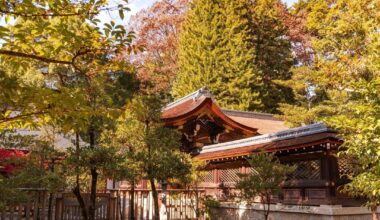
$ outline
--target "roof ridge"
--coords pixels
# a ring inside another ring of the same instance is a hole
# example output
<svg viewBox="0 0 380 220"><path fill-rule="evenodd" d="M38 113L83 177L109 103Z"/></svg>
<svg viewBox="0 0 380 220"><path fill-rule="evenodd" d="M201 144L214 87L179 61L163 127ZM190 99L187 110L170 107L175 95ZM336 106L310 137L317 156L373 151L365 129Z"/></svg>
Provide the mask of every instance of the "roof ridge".
<svg viewBox="0 0 380 220"><path fill-rule="evenodd" d="M187 95L176 100L172 102L167 104L164 108L163 110L166 110L176 106L186 101L191 99L195 100L199 98L200 96L204 95L207 97L213 98L212 97L212 95L208 88L205 86Z"/></svg>
<svg viewBox="0 0 380 220"><path fill-rule="evenodd" d="M226 109L222 109L222 111L228 114L229 113L246 114L253 115L262 116L273 117L274 119L275 114L267 113L260 112L246 111L238 110Z"/></svg>
<svg viewBox="0 0 380 220"><path fill-rule="evenodd" d="M266 143L276 141L288 139L292 138L305 136L318 133L329 131L329 128L323 123L317 123L304 126L289 129L269 134L266 134L247 138L228 142L220 143L221 144L208 145L202 148L200 154L204 153L213 152L221 150L225 150L232 149L249 146L256 144Z"/></svg>

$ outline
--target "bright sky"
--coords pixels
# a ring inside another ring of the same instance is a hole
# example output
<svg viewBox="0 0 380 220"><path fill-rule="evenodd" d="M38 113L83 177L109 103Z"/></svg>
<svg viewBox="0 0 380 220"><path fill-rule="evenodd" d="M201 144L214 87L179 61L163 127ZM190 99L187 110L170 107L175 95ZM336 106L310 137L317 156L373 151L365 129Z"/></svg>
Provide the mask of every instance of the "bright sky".
<svg viewBox="0 0 380 220"><path fill-rule="evenodd" d="M160 0L129 0L128 6L131 10L130 12L126 12L124 20L122 21L119 16L117 10L111 11L113 12L107 12L105 11L100 14L98 18L103 22L100 23L108 23L112 20L116 22L115 23L124 25L128 24L128 22L131 16L135 14L139 11L143 9L145 9L151 6L155 2ZM119 4L123 4L126 2L122 0L109 0L109 5L110 7L114 7L118 5ZM284 2L289 6L293 5L297 0L281 0ZM4 18L0 20L0 25L5 25L5 21Z"/></svg>
<svg viewBox="0 0 380 220"><path fill-rule="evenodd" d="M110 20L114 20L115 22L120 24L124 24L128 23L130 16L135 14L139 11L143 9L147 8L153 4L155 2L159 0L129 0L128 6L131 10L130 12L126 13L125 14L124 22L122 22L119 18L118 12L117 11L111 12L113 13L103 12L99 17L99 19L103 22L101 23L107 22L107 24ZM110 0L109 3L111 6L115 6L124 1L120 0ZM293 5L297 0L281 0L284 2L289 6Z"/></svg>

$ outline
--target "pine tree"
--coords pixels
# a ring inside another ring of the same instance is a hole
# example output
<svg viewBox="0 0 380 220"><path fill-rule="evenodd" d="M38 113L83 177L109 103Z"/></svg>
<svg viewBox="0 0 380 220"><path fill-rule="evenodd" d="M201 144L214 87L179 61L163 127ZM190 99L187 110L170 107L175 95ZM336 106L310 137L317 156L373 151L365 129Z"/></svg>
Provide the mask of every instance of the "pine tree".
<svg viewBox="0 0 380 220"><path fill-rule="evenodd" d="M190 7L180 38L179 61L179 72L172 91L173 96L178 98L205 86L210 89L221 107L243 110L252 109L259 109L260 105L258 98L258 90L251 89L261 85L261 79L257 72L255 64L253 62L255 55L254 48L252 47L253 35L249 32L251 31L249 17L249 1L243 0L235 0L231 1L219 0L195 0Z"/></svg>
<svg viewBox="0 0 380 220"><path fill-rule="evenodd" d="M253 4L250 10L254 39L253 44L256 54L254 62L257 66L260 75L262 79L263 85L260 89L260 99L263 104L262 112L277 113L277 110L279 103L291 103L293 100L293 95L291 89L277 83L277 80L286 80L291 78L291 74L290 69L294 63L294 59L291 50L291 45L289 40L286 36L288 35L288 29L285 25L284 19L282 14L286 12L285 7L279 0L258 0L253 2Z"/></svg>
<svg viewBox="0 0 380 220"><path fill-rule="evenodd" d="M262 0L253 2L246 0L196 0L191 6L181 34L179 57L179 71L177 80L173 87L173 96L179 97L187 94L203 86L209 87L222 107L243 110L252 110L268 112L277 112L278 103L292 101L292 91L274 81L289 79L291 75L289 70L292 64L291 45L286 37L287 31L281 12L285 7L277 0Z"/></svg>

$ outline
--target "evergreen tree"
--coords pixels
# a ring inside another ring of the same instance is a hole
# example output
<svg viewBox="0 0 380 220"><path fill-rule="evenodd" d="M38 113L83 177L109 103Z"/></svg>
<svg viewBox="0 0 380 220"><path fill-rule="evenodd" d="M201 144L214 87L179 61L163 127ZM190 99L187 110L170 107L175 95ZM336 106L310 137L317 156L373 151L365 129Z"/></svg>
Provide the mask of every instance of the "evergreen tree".
<svg viewBox="0 0 380 220"><path fill-rule="evenodd" d="M120 119L117 126L116 135L120 145L124 146L132 155L126 159L130 160L129 164L133 165L131 171L136 173L135 177L139 174L145 179L149 181L152 192L154 210L153 215L153 220L159 220L159 195L157 187L157 183L162 183L175 181L175 179L182 179L188 177L191 170L190 155L180 151L178 147L180 144L180 134L175 130L165 127L160 118L161 114L161 110L163 105L162 98L156 95L143 95L135 98L127 105L127 109Z"/></svg>
<svg viewBox="0 0 380 220"><path fill-rule="evenodd" d="M251 89L261 85L261 79L257 72L254 62L255 52L252 46L253 38L251 31L249 16L249 10L250 1L244 0L235 0L231 1L219 0L195 0L191 5L180 38L179 61L179 72L172 92L173 96L177 98L183 96L200 88L206 86L213 92L221 107L243 110L252 109L259 109L260 105L257 89Z"/></svg>
<svg viewBox="0 0 380 220"><path fill-rule="evenodd" d="M181 34L179 53L179 72L172 92L175 97L181 97L203 86L209 87L222 107L243 110L252 110L270 112L276 112L279 102L288 102L292 100L292 91L278 84L274 81L288 79L291 75L289 70L292 64L291 45L286 37L287 31L281 13L284 9L282 4L277 0L263 0L259 1L237 0L228 1L224 0L196 0L191 6Z"/></svg>
<svg viewBox="0 0 380 220"><path fill-rule="evenodd" d="M265 112L276 113L279 103L291 103L293 99L293 95L291 89L283 85L278 84L276 80L285 80L291 78L291 74L290 69L294 62L294 59L291 50L291 45L289 40L286 36L288 35L288 30L285 24L282 13L285 13L284 5L278 0L256 0L250 10L254 38L253 45L254 46L256 55L254 61L259 71L263 85L260 89L260 99L263 104L263 111Z"/></svg>

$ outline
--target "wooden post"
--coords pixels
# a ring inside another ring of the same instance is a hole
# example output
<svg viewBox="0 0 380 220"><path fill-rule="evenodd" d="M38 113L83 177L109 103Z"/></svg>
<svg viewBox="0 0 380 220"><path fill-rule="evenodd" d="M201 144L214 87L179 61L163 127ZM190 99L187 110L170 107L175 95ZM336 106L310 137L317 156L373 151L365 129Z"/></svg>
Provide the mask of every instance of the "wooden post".
<svg viewBox="0 0 380 220"><path fill-rule="evenodd" d="M27 220L31 219L30 218L30 200L28 200L26 206L25 215Z"/></svg>
<svg viewBox="0 0 380 220"><path fill-rule="evenodd" d="M117 213L115 212L117 212L116 205L117 207L116 201L117 203L117 196L115 191L111 191L110 194L108 209L108 216L109 220L115 220L116 218Z"/></svg>
<svg viewBox="0 0 380 220"><path fill-rule="evenodd" d="M6 209L2 210L1 214L0 219L4 219L5 220L5 214L6 210L4 210Z"/></svg>
<svg viewBox="0 0 380 220"><path fill-rule="evenodd" d="M22 218L23 205L21 203L20 205L19 203L18 208L17 220L21 220Z"/></svg>
<svg viewBox="0 0 380 220"><path fill-rule="evenodd" d="M45 213L46 215L45 211L46 205L45 201L47 193L46 189L45 191L44 189L41 194L42 194L41 209L41 219L44 220L45 220Z"/></svg>
<svg viewBox="0 0 380 220"><path fill-rule="evenodd" d="M126 220L128 219L128 212L126 204L127 202L127 194L125 190L121 192L120 195L120 196L122 195L123 196L122 203L122 208L123 218L121 219Z"/></svg>
<svg viewBox="0 0 380 220"><path fill-rule="evenodd" d="M9 220L13 220L14 212L14 206L10 206L12 207L9 207Z"/></svg>
<svg viewBox="0 0 380 220"><path fill-rule="evenodd" d="M55 211L55 220L62 220L63 210L63 196L60 192L57 196L56 200Z"/></svg>
<svg viewBox="0 0 380 220"><path fill-rule="evenodd" d="M213 182L215 183L219 183L219 179L218 170L217 169L213 169L212 173L213 171Z"/></svg>

